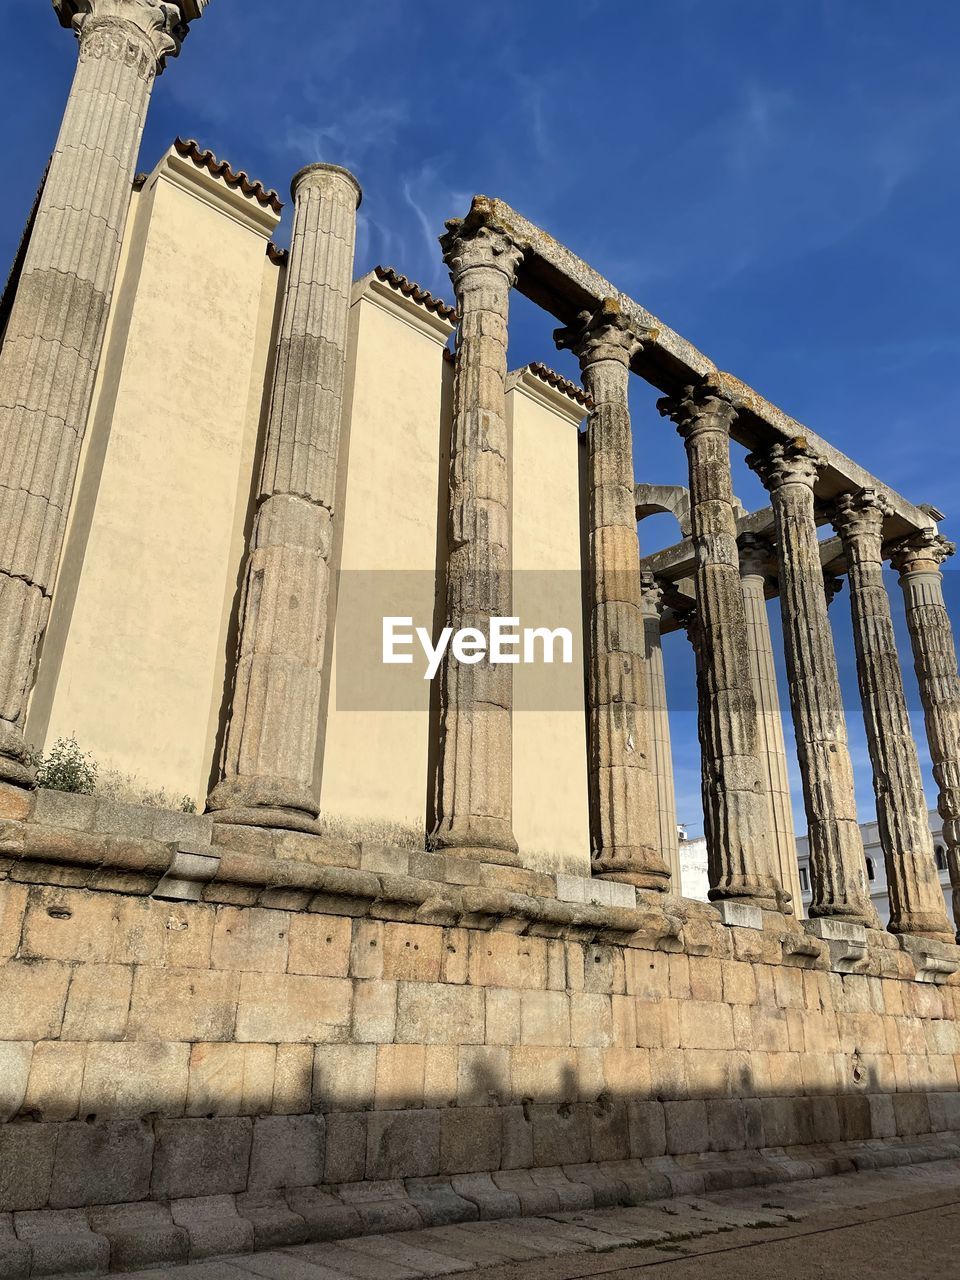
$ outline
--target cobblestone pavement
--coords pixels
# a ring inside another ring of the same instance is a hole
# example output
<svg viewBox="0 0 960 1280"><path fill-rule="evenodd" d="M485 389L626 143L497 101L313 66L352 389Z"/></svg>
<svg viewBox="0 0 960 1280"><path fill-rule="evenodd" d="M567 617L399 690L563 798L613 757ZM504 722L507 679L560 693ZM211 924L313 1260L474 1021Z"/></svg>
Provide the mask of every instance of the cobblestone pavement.
<svg viewBox="0 0 960 1280"><path fill-rule="evenodd" d="M644 1276L644 1280L729 1280L772 1275L778 1280L858 1280L955 1275L960 1251L960 1160L947 1160L924 1165L646 1203L637 1207L551 1214L543 1217L479 1222L213 1259L165 1269L176 1280L409 1280L483 1271L483 1280L570 1280L601 1276L613 1280ZM149 1280L157 1270L125 1273L114 1280Z"/></svg>

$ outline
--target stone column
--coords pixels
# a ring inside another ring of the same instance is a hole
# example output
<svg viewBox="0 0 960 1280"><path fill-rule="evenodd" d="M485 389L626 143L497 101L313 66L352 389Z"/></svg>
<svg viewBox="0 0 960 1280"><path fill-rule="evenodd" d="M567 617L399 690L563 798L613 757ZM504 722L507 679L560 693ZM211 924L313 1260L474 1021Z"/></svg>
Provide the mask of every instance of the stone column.
<svg viewBox="0 0 960 1280"><path fill-rule="evenodd" d="M814 488L822 461L800 440L788 445L776 444L749 456L748 461L770 492L775 524L781 611L790 694L808 827L812 887L811 918L827 917L878 928L880 923L870 899L862 839L857 820L853 775L833 638L829 620L814 509Z"/></svg>
<svg viewBox="0 0 960 1280"><path fill-rule="evenodd" d="M650 746L655 772L660 853L671 874L673 891L680 893L680 860L670 732L662 647L661 622L664 589L651 572L641 571L641 607L644 635L644 663Z"/></svg>
<svg viewBox="0 0 960 1280"><path fill-rule="evenodd" d="M762 760L770 809L770 828L775 860L781 885L791 895L794 914L801 915L802 901L796 839L793 819L784 735L765 592L769 566L774 553L769 541L757 535L748 533L738 539L741 581L747 624L750 665L758 711Z"/></svg>
<svg viewBox="0 0 960 1280"><path fill-rule="evenodd" d="M176 54L186 29L179 6L157 0L60 0L55 4L62 22L75 27L79 42L79 59L0 354L0 632L0 779L31 786L23 733L28 695L34 678L39 640L45 627L118 264L140 142L153 85L168 56Z"/></svg>
<svg viewBox="0 0 960 1280"><path fill-rule="evenodd" d="M207 800L217 822L314 830L319 808L314 778L320 718L331 544L357 210L362 193L351 173L334 165L313 164L300 171L293 180L294 227L258 502L241 599L235 682L221 762L221 779Z"/></svg>
<svg viewBox="0 0 960 1280"><path fill-rule="evenodd" d="M905 697L889 599L883 580L882 533L884 518L890 514L889 504L875 490L865 489L855 495L843 494L836 504L833 523L842 540L847 566L858 678L872 769L879 833L886 866L890 904L889 931L953 940L936 866L920 767Z"/></svg>
<svg viewBox="0 0 960 1280"><path fill-rule="evenodd" d="M451 222L441 244L454 286L459 316L449 479L448 547L445 625L457 630L473 626L488 636L491 616L511 616L510 470L505 401L507 326L510 294L523 251L501 230L485 226L470 231L460 222ZM448 647L440 674L441 736L433 844L494 864L516 865L517 845L512 828L512 666L504 664L460 664Z"/></svg>
<svg viewBox="0 0 960 1280"><path fill-rule="evenodd" d="M652 890L669 890L670 873L661 851L654 754L650 740L644 655L644 627L641 609L639 551L635 505L631 425L628 405L629 365L642 344L613 300L606 300L595 313L582 312L572 326L555 331L557 346L572 350L579 359L584 385L593 400L587 423L587 482L590 615L589 730L592 860L594 875Z"/></svg>
<svg viewBox="0 0 960 1280"><path fill-rule="evenodd" d="M658 402L659 412L673 419L685 444L689 464L692 538L696 562L694 576L698 612L702 682L704 799L712 900L735 900L748 905L777 909L784 895L774 872L765 779L760 757L761 737L750 666L746 615L740 579L728 438L736 413L735 407L704 382Z"/></svg>
<svg viewBox="0 0 960 1280"><path fill-rule="evenodd" d="M956 546L931 529L902 541L893 549L892 563L899 573L934 777L938 787L938 810L942 820L949 867L955 927L960 941L960 678L951 621L944 601L941 563L956 553Z"/></svg>

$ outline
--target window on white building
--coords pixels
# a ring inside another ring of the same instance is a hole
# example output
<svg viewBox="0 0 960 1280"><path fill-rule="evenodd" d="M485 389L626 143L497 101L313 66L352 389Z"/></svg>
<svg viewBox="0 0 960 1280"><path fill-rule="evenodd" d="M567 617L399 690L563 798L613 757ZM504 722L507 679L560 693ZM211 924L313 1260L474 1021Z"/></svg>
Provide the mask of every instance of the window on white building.
<svg viewBox="0 0 960 1280"><path fill-rule="evenodd" d="M871 883L875 882L876 876L874 860L868 856L866 859L866 863L868 878Z"/></svg>
<svg viewBox="0 0 960 1280"><path fill-rule="evenodd" d="M947 870L947 861L945 848L938 844L935 849L935 853L936 863L938 870Z"/></svg>
<svg viewBox="0 0 960 1280"><path fill-rule="evenodd" d="M802 892L806 893L809 892L809 875L807 867L799 867L799 879Z"/></svg>

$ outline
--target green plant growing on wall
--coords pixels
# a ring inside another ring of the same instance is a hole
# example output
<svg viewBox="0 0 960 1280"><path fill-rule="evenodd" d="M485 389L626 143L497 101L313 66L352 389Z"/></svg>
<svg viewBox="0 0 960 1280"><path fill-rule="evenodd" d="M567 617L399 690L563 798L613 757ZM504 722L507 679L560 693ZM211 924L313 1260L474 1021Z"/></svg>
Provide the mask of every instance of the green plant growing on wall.
<svg viewBox="0 0 960 1280"><path fill-rule="evenodd" d="M36 768L38 786L46 789L79 794L92 794L96 791L98 766L92 755L82 751L75 737L58 738L45 755L39 752L33 753L32 762Z"/></svg>

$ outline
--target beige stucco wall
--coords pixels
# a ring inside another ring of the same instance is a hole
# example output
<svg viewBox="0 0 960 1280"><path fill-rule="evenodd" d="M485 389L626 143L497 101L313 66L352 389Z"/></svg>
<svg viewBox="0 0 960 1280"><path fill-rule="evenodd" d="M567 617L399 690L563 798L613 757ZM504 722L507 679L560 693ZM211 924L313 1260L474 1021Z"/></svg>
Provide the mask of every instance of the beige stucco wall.
<svg viewBox="0 0 960 1280"><path fill-rule="evenodd" d="M266 242L278 219L273 212L170 151L148 180L129 221L123 261L51 617L27 724L27 738L40 747L72 733L101 766L202 803L207 788L222 700L228 625L236 589L281 272L266 258Z"/></svg>
<svg viewBox="0 0 960 1280"><path fill-rule="evenodd" d="M512 438L512 538L514 581L513 609L522 627L566 627L573 633L573 665L517 665L514 669L513 747L514 829L524 864L541 870L590 875L587 763L585 730L581 566L579 423L584 409L526 369L509 376L507 406Z"/></svg>
<svg viewBox="0 0 960 1280"><path fill-rule="evenodd" d="M386 614L413 617L414 624L430 628L434 617L439 538L445 535L437 498L446 471L440 455L449 435L449 388L453 373L442 357L453 325L371 275L356 283L351 318L351 340L340 464L338 575L321 780L321 809L326 818L397 823L422 830L426 822L432 685L423 679L419 650L411 667L382 666L382 617Z"/></svg>

